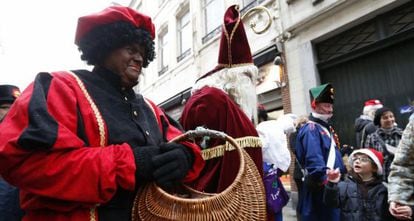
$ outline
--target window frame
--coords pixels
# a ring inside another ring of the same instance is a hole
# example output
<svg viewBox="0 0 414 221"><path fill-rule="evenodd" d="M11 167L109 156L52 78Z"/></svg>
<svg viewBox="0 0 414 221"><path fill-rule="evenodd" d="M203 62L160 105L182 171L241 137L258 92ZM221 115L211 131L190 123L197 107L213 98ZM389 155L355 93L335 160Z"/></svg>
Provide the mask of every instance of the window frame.
<svg viewBox="0 0 414 221"><path fill-rule="evenodd" d="M158 36L158 60L158 75L161 76L166 72L168 71L168 57L166 51L168 48L168 28L165 28L161 30Z"/></svg>
<svg viewBox="0 0 414 221"><path fill-rule="evenodd" d="M212 20L207 18L208 10L208 6L212 6L210 5L215 1L220 1L221 3L222 9L222 13L219 14L224 15L225 11L225 7L224 0L203 0L202 5L203 21L203 25L204 37L202 37L202 42L203 44L207 42L214 37L221 33L222 17L223 16L219 16L218 24L215 28L211 28L211 30L208 29L211 27L208 27L207 22L208 20ZM216 9L211 9L214 10Z"/></svg>
<svg viewBox="0 0 414 221"><path fill-rule="evenodd" d="M178 51L177 62L179 62L180 61L189 55L191 51L193 38L192 37L191 17L190 10L187 8L177 16L177 44L178 48L177 53ZM188 48L183 48L184 42L183 33L185 33L185 31L189 31L190 33L190 44ZM183 20L187 15L188 19L185 22L185 24L183 24ZM187 29L188 29L190 30L186 30Z"/></svg>

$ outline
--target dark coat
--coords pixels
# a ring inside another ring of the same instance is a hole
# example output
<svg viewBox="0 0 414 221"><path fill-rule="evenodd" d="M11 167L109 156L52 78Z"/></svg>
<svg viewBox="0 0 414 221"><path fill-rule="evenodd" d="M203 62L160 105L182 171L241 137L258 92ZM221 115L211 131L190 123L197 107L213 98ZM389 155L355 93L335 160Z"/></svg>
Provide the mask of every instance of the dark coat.
<svg viewBox="0 0 414 221"><path fill-rule="evenodd" d="M364 145L366 139L368 135L373 133L376 131L377 127L378 126L374 125L373 121L366 118L360 117L358 117L355 121L355 130L356 142L356 146L357 148L361 148L365 146Z"/></svg>
<svg viewBox="0 0 414 221"><path fill-rule="evenodd" d="M385 146L390 145L393 147L395 152L402 137L402 128L394 127L390 130L379 128L374 132L367 137L367 141L365 144L365 148L373 148L379 151L383 154L384 160L383 169L384 167L383 181L387 182L390 171L390 166L394 159L394 153Z"/></svg>
<svg viewBox="0 0 414 221"><path fill-rule="evenodd" d="M0 177L0 221L19 221L21 220L23 216L23 212L20 207L19 202L19 192L17 188L9 184L4 180Z"/></svg>
<svg viewBox="0 0 414 221"><path fill-rule="evenodd" d="M341 221L390 221L394 220L388 210L389 206L388 201L387 189L383 183L381 177L378 177L374 180L367 182L363 182L355 176L348 176L348 178L336 184L330 182L325 186L324 195L324 203L332 207L341 209Z"/></svg>

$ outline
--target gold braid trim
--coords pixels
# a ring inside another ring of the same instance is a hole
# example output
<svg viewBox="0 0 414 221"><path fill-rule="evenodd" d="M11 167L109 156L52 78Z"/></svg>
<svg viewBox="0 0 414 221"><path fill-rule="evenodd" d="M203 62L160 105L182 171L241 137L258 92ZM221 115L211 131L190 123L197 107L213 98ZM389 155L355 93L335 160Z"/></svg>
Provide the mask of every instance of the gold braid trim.
<svg viewBox="0 0 414 221"><path fill-rule="evenodd" d="M96 211L96 207L92 207L91 209L90 207L90 221L96 221L96 217L95 213Z"/></svg>
<svg viewBox="0 0 414 221"><path fill-rule="evenodd" d="M100 137L100 146L103 147L104 147L106 143L105 134L104 122L99 110L89 94L86 89L83 83L79 77L75 74L72 72L68 71L75 79L82 92L83 92L85 97L89 103L93 111L96 118L98 124L98 128Z"/></svg>
<svg viewBox="0 0 414 221"><path fill-rule="evenodd" d="M202 151L202 156L204 160L208 160L219 157L223 156L225 151L231 151L235 150L235 147L233 146L228 142L224 144L220 145L210 148L203 150ZM243 137L235 139L235 140L240 147L243 148L249 147L250 148L260 148L262 147L262 143L259 137L249 136L245 136L247 137Z"/></svg>
<svg viewBox="0 0 414 221"><path fill-rule="evenodd" d="M89 94L86 89L86 88L80 78L74 73L70 71L68 71L75 79L77 83L91 107L93 111L97 121L100 138L100 147L104 147L106 143L105 134L104 122L99 110ZM99 205L100 204L97 204L89 209L89 217L90 221L95 221L97 220L96 215L96 210Z"/></svg>

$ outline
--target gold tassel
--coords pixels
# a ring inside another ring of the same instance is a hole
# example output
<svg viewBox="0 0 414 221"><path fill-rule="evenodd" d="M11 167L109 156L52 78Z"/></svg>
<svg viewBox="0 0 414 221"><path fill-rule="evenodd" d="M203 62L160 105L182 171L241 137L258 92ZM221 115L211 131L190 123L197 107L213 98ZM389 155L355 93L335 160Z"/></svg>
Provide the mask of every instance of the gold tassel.
<svg viewBox="0 0 414 221"><path fill-rule="evenodd" d="M204 160L209 160L215 158L220 157L224 155L225 151L231 151L235 150L235 147L233 146L228 142L224 144L220 145L210 148L203 150L202 151L202 155ZM247 148L245 147L252 148L260 148L262 147L262 143L259 137L249 136L245 136L247 137L236 138L235 140L238 145L242 148Z"/></svg>

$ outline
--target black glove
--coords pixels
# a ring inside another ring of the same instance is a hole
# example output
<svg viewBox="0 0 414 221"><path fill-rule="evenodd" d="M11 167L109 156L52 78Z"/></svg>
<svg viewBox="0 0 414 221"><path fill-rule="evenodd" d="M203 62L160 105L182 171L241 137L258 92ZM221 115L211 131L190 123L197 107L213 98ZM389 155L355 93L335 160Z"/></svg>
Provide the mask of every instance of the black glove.
<svg viewBox="0 0 414 221"><path fill-rule="evenodd" d="M152 162L153 157L159 154L160 154L160 147L156 146L144 146L140 147L137 147L133 149L136 165L136 177L137 183L141 180L151 181L154 179L153 176L154 169L153 160Z"/></svg>
<svg viewBox="0 0 414 221"><path fill-rule="evenodd" d="M173 143L165 143L160 145L161 154L154 157L153 160L153 164L155 168L155 172L153 174L155 180L157 184L165 188L169 188L180 182L185 177L192 166L194 161L194 156L192 152L185 146L181 144Z"/></svg>

